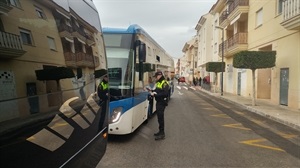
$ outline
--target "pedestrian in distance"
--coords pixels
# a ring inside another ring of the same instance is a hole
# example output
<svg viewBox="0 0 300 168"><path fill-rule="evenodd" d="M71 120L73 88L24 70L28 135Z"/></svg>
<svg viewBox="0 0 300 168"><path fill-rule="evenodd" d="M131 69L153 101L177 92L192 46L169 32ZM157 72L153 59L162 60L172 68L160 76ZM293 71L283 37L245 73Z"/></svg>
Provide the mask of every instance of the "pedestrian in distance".
<svg viewBox="0 0 300 168"><path fill-rule="evenodd" d="M199 78L199 86L201 86L202 82L202 78L200 76Z"/></svg>
<svg viewBox="0 0 300 168"><path fill-rule="evenodd" d="M170 87L167 81L164 77L162 73L163 72L156 72L154 76L156 79L156 87L155 89L150 91L151 97L152 95L155 99L156 101L156 110L159 127L159 131L158 132L154 134L155 138L155 140L161 140L165 138L164 121L164 111L166 107L168 104L168 99L167 99L169 92L169 87Z"/></svg>

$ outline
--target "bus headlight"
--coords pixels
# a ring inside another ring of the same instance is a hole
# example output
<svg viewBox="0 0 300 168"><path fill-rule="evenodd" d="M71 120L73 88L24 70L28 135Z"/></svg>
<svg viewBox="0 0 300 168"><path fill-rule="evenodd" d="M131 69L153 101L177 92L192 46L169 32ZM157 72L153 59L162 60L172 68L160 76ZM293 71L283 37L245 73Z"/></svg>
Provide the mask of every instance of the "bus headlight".
<svg viewBox="0 0 300 168"><path fill-rule="evenodd" d="M122 107L118 107L114 109L113 109L110 121L111 121L111 123L117 122L119 119L121 115L122 109Z"/></svg>

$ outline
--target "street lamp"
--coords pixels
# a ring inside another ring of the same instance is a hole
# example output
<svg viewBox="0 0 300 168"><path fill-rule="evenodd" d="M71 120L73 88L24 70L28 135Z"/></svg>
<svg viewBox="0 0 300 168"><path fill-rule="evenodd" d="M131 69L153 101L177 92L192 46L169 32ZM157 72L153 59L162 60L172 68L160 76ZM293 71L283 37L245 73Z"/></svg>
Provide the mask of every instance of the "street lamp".
<svg viewBox="0 0 300 168"><path fill-rule="evenodd" d="M223 72L224 66L223 68L224 58L224 28L219 26L215 26L215 28L223 30L222 31L222 58L221 71L222 69L221 74L221 96L223 96Z"/></svg>

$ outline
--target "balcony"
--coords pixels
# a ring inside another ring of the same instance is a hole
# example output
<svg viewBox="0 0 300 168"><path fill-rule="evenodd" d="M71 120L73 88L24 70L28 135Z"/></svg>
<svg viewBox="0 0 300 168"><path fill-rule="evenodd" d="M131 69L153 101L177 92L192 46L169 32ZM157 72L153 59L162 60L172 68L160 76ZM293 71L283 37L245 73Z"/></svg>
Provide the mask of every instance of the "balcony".
<svg viewBox="0 0 300 168"><path fill-rule="evenodd" d="M229 4L228 9L228 21L227 25L222 25L222 27L226 27L226 26L234 24L237 21L241 21L248 22L247 19L248 21L249 4L249 0L235 0L231 3Z"/></svg>
<svg viewBox="0 0 300 168"><path fill-rule="evenodd" d="M81 52L79 52L75 54L76 56L76 65L80 67L87 67L92 68L96 67L94 66L94 62L93 58L94 59L92 55Z"/></svg>
<svg viewBox="0 0 300 168"><path fill-rule="evenodd" d="M236 33L234 36L224 41L224 55L225 57L229 57L235 54L236 53L241 52L239 51L247 50L248 46L247 41L248 37L248 33ZM221 56L222 52L222 44L220 44L219 47L219 56Z"/></svg>
<svg viewBox="0 0 300 168"><path fill-rule="evenodd" d="M72 34L72 27L71 27L66 24L62 24L58 26L58 30L60 35L60 37L66 37L70 39L73 39L71 32Z"/></svg>
<svg viewBox="0 0 300 168"><path fill-rule="evenodd" d="M229 20L227 19L228 15L226 10L225 12L223 12L221 16L219 18L219 23L221 27L225 27L229 24Z"/></svg>
<svg viewBox="0 0 300 168"><path fill-rule="evenodd" d="M94 68L95 67L94 62L94 56L90 54L85 54L86 66L90 68Z"/></svg>
<svg viewBox="0 0 300 168"><path fill-rule="evenodd" d="M85 37L86 37L86 41L89 46L93 45L95 42L95 41L92 35L90 34L86 34Z"/></svg>
<svg viewBox="0 0 300 168"><path fill-rule="evenodd" d="M72 35L73 36L79 39L84 42L86 42L86 35L84 31L74 24L73 23L72 30L73 30Z"/></svg>
<svg viewBox="0 0 300 168"><path fill-rule="evenodd" d="M76 57L76 65L80 67L85 67L86 66L85 61L85 53L81 52L77 52L75 53Z"/></svg>
<svg viewBox="0 0 300 168"><path fill-rule="evenodd" d="M22 44L20 38L20 36L18 35L13 34L5 32L0 31L0 58L14 58L19 57L25 54L27 52L22 49Z"/></svg>
<svg viewBox="0 0 300 168"><path fill-rule="evenodd" d="M237 17L237 19L239 18L241 14L246 13L250 12L249 11L249 0L234 0L230 5L229 3L228 12L228 19L231 21L235 20Z"/></svg>
<svg viewBox="0 0 300 168"><path fill-rule="evenodd" d="M76 62L76 58L75 53L70 52L72 51L66 51L68 52L64 52L65 62L66 66L69 67L77 67Z"/></svg>
<svg viewBox="0 0 300 168"><path fill-rule="evenodd" d="M285 0L283 3L283 10L282 12L283 16L283 20L281 23L282 26L289 30L300 30L300 0Z"/></svg>
<svg viewBox="0 0 300 168"><path fill-rule="evenodd" d="M3 14L7 14L12 8L8 2L7 0L0 0L0 15Z"/></svg>

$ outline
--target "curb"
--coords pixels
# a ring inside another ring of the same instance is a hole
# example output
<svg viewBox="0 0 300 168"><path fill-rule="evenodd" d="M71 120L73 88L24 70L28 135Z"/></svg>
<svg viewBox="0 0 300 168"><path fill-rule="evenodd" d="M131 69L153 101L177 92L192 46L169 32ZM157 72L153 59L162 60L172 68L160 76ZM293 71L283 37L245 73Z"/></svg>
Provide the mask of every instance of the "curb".
<svg viewBox="0 0 300 168"><path fill-rule="evenodd" d="M248 110L252 112L262 116L270 119L279 123L283 124L299 131L300 131L300 125L295 124L274 116L269 115L260 110L258 110L252 107L239 103L237 103L237 102L224 97L219 96L215 95L212 93L208 91L204 90L200 90L200 91L215 97L226 101L239 106Z"/></svg>

